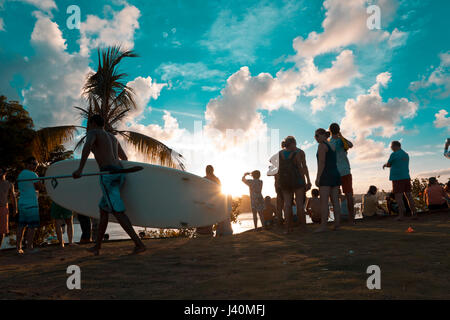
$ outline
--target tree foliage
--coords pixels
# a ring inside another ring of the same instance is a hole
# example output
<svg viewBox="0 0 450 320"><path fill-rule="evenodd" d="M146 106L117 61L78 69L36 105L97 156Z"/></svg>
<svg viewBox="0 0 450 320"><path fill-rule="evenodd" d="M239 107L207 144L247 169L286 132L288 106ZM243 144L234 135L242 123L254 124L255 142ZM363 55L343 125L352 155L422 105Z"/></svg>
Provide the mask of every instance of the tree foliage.
<svg viewBox="0 0 450 320"><path fill-rule="evenodd" d="M1 94L0 99L0 165L7 167L17 168L20 163L32 154L32 144L35 134L33 122L27 111L17 102L7 102L7 98Z"/></svg>

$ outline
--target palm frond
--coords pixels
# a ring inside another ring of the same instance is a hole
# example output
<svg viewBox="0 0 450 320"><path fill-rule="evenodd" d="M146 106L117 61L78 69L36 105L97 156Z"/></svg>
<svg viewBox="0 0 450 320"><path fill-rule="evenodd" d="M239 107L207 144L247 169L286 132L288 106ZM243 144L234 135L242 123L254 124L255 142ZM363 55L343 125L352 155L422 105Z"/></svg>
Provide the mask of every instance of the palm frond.
<svg viewBox="0 0 450 320"><path fill-rule="evenodd" d="M125 138L126 142L130 144L136 148L136 150L144 155L146 161L164 166L175 168L182 170L186 169L185 168L182 155L176 152L167 146L163 143L151 137L132 131L116 131L120 134Z"/></svg>
<svg viewBox="0 0 450 320"><path fill-rule="evenodd" d="M125 110L131 110L136 108L136 104L133 96L134 94L132 88L126 86L125 80L127 76L126 73L119 73L117 70L118 65L123 58L130 57L138 57L133 51L128 50L124 50L119 46L114 46L104 49L98 49L98 65L96 73L92 72L88 75L83 90L83 95L87 98L89 106L89 112L100 114L104 118L106 123L113 124L109 121Z"/></svg>
<svg viewBox="0 0 450 320"><path fill-rule="evenodd" d="M32 151L33 155L39 162L43 163L49 158L51 153L56 147L72 140L77 132L78 128L83 128L78 126L72 126L67 126L47 127L36 131L34 138L32 142Z"/></svg>

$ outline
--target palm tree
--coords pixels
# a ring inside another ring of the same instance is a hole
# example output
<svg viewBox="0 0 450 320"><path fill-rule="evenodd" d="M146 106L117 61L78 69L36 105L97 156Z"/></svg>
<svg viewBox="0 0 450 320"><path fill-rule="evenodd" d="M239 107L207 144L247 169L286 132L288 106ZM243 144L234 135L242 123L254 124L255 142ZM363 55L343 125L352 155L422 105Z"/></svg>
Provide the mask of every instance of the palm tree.
<svg viewBox="0 0 450 320"><path fill-rule="evenodd" d="M89 73L83 89L83 95L88 103L86 108L74 107L81 112L83 118L87 119L94 114L99 114L105 119L105 130L113 134L122 136L126 142L135 147L148 161L166 166L184 169L182 161L182 155L176 152L161 142L153 138L137 132L126 130L119 130L118 126L125 118L130 111L136 109L133 90L121 81L128 75L118 72L117 67L123 58L138 56L132 51L122 50L120 46L113 46L102 50L98 49L98 71ZM36 153L47 154L57 146L67 142L72 141L79 128L87 129L86 127L74 126L46 127L38 131L37 137L34 142ZM75 149L79 148L85 140L85 134L76 145Z"/></svg>

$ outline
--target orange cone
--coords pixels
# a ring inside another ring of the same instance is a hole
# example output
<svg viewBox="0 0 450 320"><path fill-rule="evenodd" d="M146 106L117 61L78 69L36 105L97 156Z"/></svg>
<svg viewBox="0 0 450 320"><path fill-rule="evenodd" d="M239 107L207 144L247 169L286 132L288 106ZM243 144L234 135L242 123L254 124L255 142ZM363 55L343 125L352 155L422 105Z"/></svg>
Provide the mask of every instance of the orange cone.
<svg viewBox="0 0 450 320"><path fill-rule="evenodd" d="M406 231L408 233L412 233L416 231L410 226Z"/></svg>

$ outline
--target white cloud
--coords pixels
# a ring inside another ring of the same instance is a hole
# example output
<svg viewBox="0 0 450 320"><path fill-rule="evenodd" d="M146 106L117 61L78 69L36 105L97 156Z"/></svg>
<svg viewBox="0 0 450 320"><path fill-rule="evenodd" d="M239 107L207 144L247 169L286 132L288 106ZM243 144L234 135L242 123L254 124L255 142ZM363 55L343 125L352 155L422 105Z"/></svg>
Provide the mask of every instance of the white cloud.
<svg viewBox="0 0 450 320"><path fill-rule="evenodd" d="M367 94L359 95L356 99L348 99L345 104L345 116L341 121L341 127L344 134L356 137L354 152L356 160L362 162L380 159L387 153L384 144L367 138L371 135L376 134L378 129L380 135L386 137L390 137L403 129L399 124L403 118L411 118L416 115L417 105L405 98L390 98L387 102L383 102L380 93L380 86L386 87L391 78L391 74L386 72L378 75L376 83L369 89Z"/></svg>
<svg viewBox="0 0 450 320"><path fill-rule="evenodd" d="M304 87L305 95L315 97L311 102L312 113L325 109L326 105L334 100L327 97L328 93L336 89L350 85L352 79L360 76L354 63L354 56L351 50L343 50L332 63L332 66L321 71L320 72L314 63L312 58L305 59L298 64L300 69L299 73L299 78L303 87ZM312 85L313 87L310 91L309 88Z"/></svg>
<svg viewBox="0 0 450 320"><path fill-rule="evenodd" d="M434 97L445 98L450 95L450 50L439 55L440 59L440 63L438 67L431 69L433 70L428 77L423 76L421 80L417 81L411 82L410 87L411 90L416 91L426 88L430 88L432 89L431 93Z"/></svg>
<svg viewBox="0 0 450 320"><path fill-rule="evenodd" d="M395 29L391 36L388 31L376 30L371 30L367 28L367 20L369 16L366 11L367 0L325 0L323 6L326 10L326 16L322 23L323 33L318 33L314 31L310 33L306 39L300 36L294 39L294 47L297 53L297 59L312 57L325 53L337 51L345 47L353 44L366 43L373 41L381 41L386 39L390 40L392 44L398 45L400 38L404 38L405 34ZM391 1L378 1L378 5L381 7L382 15L382 19L387 18L393 9Z"/></svg>
<svg viewBox="0 0 450 320"><path fill-rule="evenodd" d="M446 183L450 177L450 169L440 169L438 170L426 171L418 173L417 176L418 177L427 178L431 177L435 177L440 176L439 180L444 183Z"/></svg>
<svg viewBox="0 0 450 320"><path fill-rule="evenodd" d="M226 86L221 92L221 96L211 100L206 107L205 118L209 122L208 128L216 129L223 133L228 129L249 131L253 128L264 127L261 114L256 111L265 107L266 97L269 92L274 80L271 75L262 73L255 77L252 77L248 67L243 67L228 78Z"/></svg>
<svg viewBox="0 0 450 320"><path fill-rule="evenodd" d="M117 12L113 12L112 20L102 19L94 15L88 15L86 21L81 23L80 28L81 37L79 41L81 54L88 55L91 49L101 46L111 46L121 44L126 49L133 49L134 45L134 38L135 30L139 28L138 20L141 15L139 9L132 5L125 4L125 7L121 10Z"/></svg>
<svg viewBox="0 0 450 320"><path fill-rule="evenodd" d="M437 113L435 115L435 121L433 122L436 128L447 128L448 131L450 131L450 117L447 117L448 113L446 110L442 109Z"/></svg>
<svg viewBox="0 0 450 320"><path fill-rule="evenodd" d="M388 43L391 48L401 46L405 44L408 37L408 33L406 32L401 31L396 28L395 28L390 35L388 41Z"/></svg>
<svg viewBox="0 0 450 320"><path fill-rule="evenodd" d="M166 143L170 143L170 141L178 140L188 131L185 129L181 129L176 118L172 117L170 113L166 111L163 117L164 125L162 126L155 124L144 125L132 120L125 124L120 127L123 130L129 130L138 132L149 136L159 140Z"/></svg>
<svg viewBox="0 0 450 320"><path fill-rule="evenodd" d="M159 97L161 90L168 84L162 83L158 83L149 76L146 78L140 76L131 81L126 84L133 90L136 104L136 109L129 113L130 117L141 115L147 105L151 99L155 100Z"/></svg>
<svg viewBox="0 0 450 320"><path fill-rule="evenodd" d="M423 151L409 150L408 153L410 157L416 157L427 156L439 154L436 152L427 151Z"/></svg>
<svg viewBox="0 0 450 320"><path fill-rule="evenodd" d="M173 86L180 87L186 89L193 85L198 81L207 79L213 81L219 81L225 76L225 72L215 69L209 69L205 64L201 62L191 63L176 63L168 62L160 65L156 70L157 74L161 74L161 79L164 81L169 81ZM175 84L172 82L175 81Z"/></svg>
<svg viewBox="0 0 450 320"><path fill-rule="evenodd" d="M54 0L11 0L25 3L30 4L47 13L49 13L54 9L58 9Z"/></svg>
<svg viewBox="0 0 450 320"><path fill-rule="evenodd" d="M38 46L49 47L55 51L65 51L67 47L66 42L62 35L61 31L56 23L51 21L49 17L41 13L36 11L34 15L37 19L35 26L31 35L31 40L33 44Z"/></svg>
<svg viewBox="0 0 450 320"><path fill-rule="evenodd" d="M73 106L82 106L81 91L87 74L90 70L87 59L76 54L69 54L66 50L66 42L57 24L41 13L34 13L37 20L31 35L31 44L37 53L28 60L21 73L28 84L22 91L24 99L24 104L32 117L36 127L69 124L79 124L80 120Z"/></svg>

